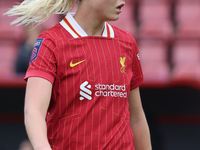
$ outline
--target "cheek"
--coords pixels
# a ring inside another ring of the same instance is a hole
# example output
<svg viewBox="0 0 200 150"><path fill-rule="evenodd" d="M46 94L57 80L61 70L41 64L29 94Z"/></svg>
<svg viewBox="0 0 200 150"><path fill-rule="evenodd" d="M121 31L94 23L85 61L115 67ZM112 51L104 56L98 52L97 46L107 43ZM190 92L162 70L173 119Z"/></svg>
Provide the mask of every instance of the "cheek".
<svg viewBox="0 0 200 150"><path fill-rule="evenodd" d="M93 0L93 4L94 4L96 9L99 10L105 11L109 9L112 5L110 1L111 0Z"/></svg>
<svg viewBox="0 0 200 150"><path fill-rule="evenodd" d="M105 6L103 6L101 1L99 0L93 0L90 4L92 9L98 12L103 10L101 9Z"/></svg>

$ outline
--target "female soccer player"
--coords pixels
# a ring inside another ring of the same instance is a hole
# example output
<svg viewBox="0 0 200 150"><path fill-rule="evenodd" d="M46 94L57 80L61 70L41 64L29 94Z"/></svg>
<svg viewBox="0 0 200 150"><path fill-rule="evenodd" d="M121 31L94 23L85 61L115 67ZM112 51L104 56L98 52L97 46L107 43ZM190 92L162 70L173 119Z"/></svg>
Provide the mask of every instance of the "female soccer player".
<svg viewBox="0 0 200 150"><path fill-rule="evenodd" d="M73 17L69 12L64 19L54 27L42 32L35 43L27 72L25 78L27 82L25 101L25 125L30 140L35 150L83 150L81 149L90 150L151 150L150 138L149 131L145 116L141 105L141 101L138 87L143 83L143 77L140 64L140 60L136 43L134 39L130 34L115 27L109 25L106 21L113 21L118 19L124 5L124 0L77 0L78 5L78 9ZM41 23L51 15L58 12L63 13L68 12L73 6L75 0L27 0L10 10L7 14L16 15L22 15L15 23L28 24L31 22Z"/></svg>

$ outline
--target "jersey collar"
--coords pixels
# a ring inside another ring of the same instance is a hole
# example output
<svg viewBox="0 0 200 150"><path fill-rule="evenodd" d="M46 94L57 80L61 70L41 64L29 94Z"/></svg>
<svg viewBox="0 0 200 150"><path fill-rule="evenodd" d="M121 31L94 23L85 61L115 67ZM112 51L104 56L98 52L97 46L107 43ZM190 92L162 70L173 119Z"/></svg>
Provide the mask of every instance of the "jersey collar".
<svg viewBox="0 0 200 150"><path fill-rule="evenodd" d="M60 23L74 38L78 38L88 36L87 34L79 25L75 20L71 14L69 12L66 16ZM105 23L105 26L102 37L107 37L114 38L114 31L112 27L107 23Z"/></svg>

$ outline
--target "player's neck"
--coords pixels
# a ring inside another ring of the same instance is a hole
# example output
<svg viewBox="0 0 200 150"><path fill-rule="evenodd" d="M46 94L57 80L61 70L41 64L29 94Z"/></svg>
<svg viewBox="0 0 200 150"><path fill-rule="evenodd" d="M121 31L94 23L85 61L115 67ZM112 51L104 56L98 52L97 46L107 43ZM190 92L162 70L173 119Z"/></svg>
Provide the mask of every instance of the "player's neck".
<svg viewBox="0 0 200 150"><path fill-rule="evenodd" d="M105 25L105 22L104 22L99 19L96 18L98 18L95 14L90 12L91 11L85 11L81 9L78 9L75 15L74 14L74 18L76 21L80 26L87 34L89 36L102 36Z"/></svg>

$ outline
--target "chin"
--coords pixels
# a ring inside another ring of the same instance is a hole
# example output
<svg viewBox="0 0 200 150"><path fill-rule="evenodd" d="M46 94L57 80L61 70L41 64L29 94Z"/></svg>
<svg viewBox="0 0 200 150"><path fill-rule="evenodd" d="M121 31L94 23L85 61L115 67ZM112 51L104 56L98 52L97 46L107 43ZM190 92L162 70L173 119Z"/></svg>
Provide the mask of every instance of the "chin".
<svg viewBox="0 0 200 150"><path fill-rule="evenodd" d="M119 18L119 16L114 16L116 17L112 17L108 18L108 21L117 21Z"/></svg>
<svg viewBox="0 0 200 150"><path fill-rule="evenodd" d="M113 19L113 21L117 21L119 18L120 17Z"/></svg>

